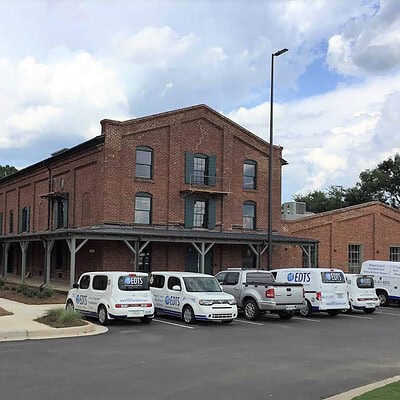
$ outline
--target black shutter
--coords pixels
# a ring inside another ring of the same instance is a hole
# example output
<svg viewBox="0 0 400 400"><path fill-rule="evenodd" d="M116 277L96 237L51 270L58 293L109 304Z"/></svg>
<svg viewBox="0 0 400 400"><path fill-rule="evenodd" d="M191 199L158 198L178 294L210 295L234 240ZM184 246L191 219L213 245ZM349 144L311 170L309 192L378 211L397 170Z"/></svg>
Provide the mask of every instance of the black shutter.
<svg viewBox="0 0 400 400"><path fill-rule="evenodd" d="M216 223L216 200L214 199L209 199L208 202L208 229L215 229Z"/></svg>
<svg viewBox="0 0 400 400"><path fill-rule="evenodd" d="M193 228L194 207L194 199L190 197L186 197L185 200L185 228Z"/></svg>
<svg viewBox="0 0 400 400"><path fill-rule="evenodd" d="M26 208L26 231L29 232L30 232L30 211L31 207L30 206Z"/></svg>
<svg viewBox="0 0 400 400"><path fill-rule="evenodd" d="M208 176L209 174L208 181L208 185L211 186L215 186L216 184L216 156L214 155L209 155L208 158Z"/></svg>
<svg viewBox="0 0 400 400"><path fill-rule="evenodd" d="M68 200L63 200L63 228L67 228L68 226Z"/></svg>
<svg viewBox="0 0 400 400"><path fill-rule="evenodd" d="M185 152L185 183L189 184L193 182L194 166L194 154L190 152L186 151L188 152Z"/></svg>
<svg viewBox="0 0 400 400"><path fill-rule="evenodd" d="M0 235L2 235L3 231L3 213L0 213Z"/></svg>
<svg viewBox="0 0 400 400"><path fill-rule="evenodd" d="M53 215L54 225L53 229L55 229L59 228L58 222L59 216L59 209L58 211L59 205L58 200L55 200L53 204Z"/></svg>
<svg viewBox="0 0 400 400"><path fill-rule="evenodd" d="M19 220L18 233L21 233L23 229L23 208L22 208L19 213Z"/></svg>

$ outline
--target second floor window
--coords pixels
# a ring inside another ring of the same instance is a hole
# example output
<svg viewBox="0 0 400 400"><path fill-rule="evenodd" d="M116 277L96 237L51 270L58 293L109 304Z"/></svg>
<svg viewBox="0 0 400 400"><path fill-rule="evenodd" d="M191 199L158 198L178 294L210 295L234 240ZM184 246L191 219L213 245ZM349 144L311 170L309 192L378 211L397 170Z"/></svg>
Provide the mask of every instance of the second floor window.
<svg viewBox="0 0 400 400"><path fill-rule="evenodd" d="M21 232L29 232L30 230L30 207L25 207L21 210L20 231Z"/></svg>
<svg viewBox="0 0 400 400"><path fill-rule="evenodd" d="M14 213L12 209L9 214L9 233L13 233L14 229Z"/></svg>
<svg viewBox="0 0 400 400"><path fill-rule="evenodd" d="M185 152L185 183L193 185L199 185L216 186L217 179L216 176L216 156L212 155L196 154L189 152Z"/></svg>
<svg viewBox="0 0 400 400"><path fill-rule="evenodd" d="M250 160L246 160L243 165L243 188L246 189L256 189L257 187L256 177L257 171L257 163L254 161Z"/></svg>
<svg viewBox="0 0 400 400"><path fill-rule="evenodd" d="M194 156L194 166L192 183L194 184L201 185L205 185L208 183L207 164L207 157L203 156Z"/></svg>
<svg viewBox="0 0 400 400"><path fill-rule="evenodd" d="M256 206L255 202L247 201L243 203L243 229L247 229L252 230L256 229Z"/></svg>
<svg viewBox="0 0 400 400"><path fill-rule="evenodd" d="M207 225L207 216L206 201L200 200L196 200L194 203L194 207L193 214L194 218L193 219L193 226L196 227L206 227Z"/></svg>
<svg viewBox="0 0 400 400"><path fill-rule="evenodd" d="M185 228L200 228L215 229L216 223L216 199L197 198L189 196L185 200Z"/></svg>
<svg viewBox="0 0 400 400"><path fill-rule="evenodd" d="M152 202L152 198L151 194L147 193L137 193L135 197L135 224L149 225L151 224Z"/></svg>
<svg viewBox="0 0 400 400"><path fill-rule="evenodd" d="M153 178L153 153L152 149L148 147L141 146L136 148L136 171L135 176L140 178L151 179Z"/></svg>
<svg viewBox="0 0 400 400"><path fill-rule="evenodd" d="M59 199L55 200L54 205L54 212L55 228L58 229L63 228L67 228L68 226L68 200L64 198L63 199Z"/></svg>

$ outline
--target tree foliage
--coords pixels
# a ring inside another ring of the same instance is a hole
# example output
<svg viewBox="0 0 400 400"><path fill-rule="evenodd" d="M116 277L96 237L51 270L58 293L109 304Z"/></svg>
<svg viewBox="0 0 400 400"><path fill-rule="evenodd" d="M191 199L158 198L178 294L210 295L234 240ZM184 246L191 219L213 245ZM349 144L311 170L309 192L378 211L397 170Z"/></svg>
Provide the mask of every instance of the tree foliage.
<svg viewBox="0 0 400 400"><path fill-rule="evenodd" d="M380 163L373 169L368 169L360 173L359 178L359 182L353 187L349 188L345 188L338 186L330 186L327 191L318 191L310 192L306 195L294 195L293 200L306 202L308 211L317 213L332 210L343 207L360 204L371 201L380 201L396 208L400 208L400 154L395 154L394 158L390 157Z"/></svg>
<svg viewBox="0 0 400 400"><path fill-rule="evenodd" d="M5 165L5 166L0 165L0 179L4 177L12 174L18 171L17 170L15 167L9 165Z"/></svg>

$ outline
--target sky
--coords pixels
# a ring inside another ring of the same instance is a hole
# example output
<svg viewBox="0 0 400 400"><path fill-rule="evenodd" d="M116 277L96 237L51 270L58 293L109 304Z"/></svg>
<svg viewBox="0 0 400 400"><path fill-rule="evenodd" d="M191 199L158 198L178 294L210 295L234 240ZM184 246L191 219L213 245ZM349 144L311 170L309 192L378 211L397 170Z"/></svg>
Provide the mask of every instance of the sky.
<svg viewBox="0 0 400 400"><path fill-rule="evenodd" d="M282 169L282 201L291 201L294 195L328 189L331 185L355 186L361 171L375 167L379 162L400 151L400 0L394 0L140 0L0 0L0 165L12 165L20 169L46 158L59 149L73 146L100 134L100 120L107 118L125 120L204 103L268 141L269 129L271 54L282 48L289 48L288 52L274 59L274 143L283 147L283 156L289 164Z"/></svg>

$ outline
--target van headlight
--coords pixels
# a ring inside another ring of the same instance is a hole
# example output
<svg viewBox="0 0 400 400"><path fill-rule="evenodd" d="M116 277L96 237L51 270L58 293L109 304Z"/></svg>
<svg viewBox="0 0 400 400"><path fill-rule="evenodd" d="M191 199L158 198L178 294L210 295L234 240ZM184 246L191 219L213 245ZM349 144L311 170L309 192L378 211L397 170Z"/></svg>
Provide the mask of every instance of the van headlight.
<svg viewBox="0 0 400 400"><path fill-rule="evenodd" d="M214 304L214 301L212 300L207 300L201 299L200 301L199 299L199 304L201 305L210 306Z"/></svg>
<svg viewBox="0 0 400 400"><path fill-rule="evenodd" d="M230 299L232 300L228 300L228 303L231 305L236 305L236 300L234 299Z"/></svg>

